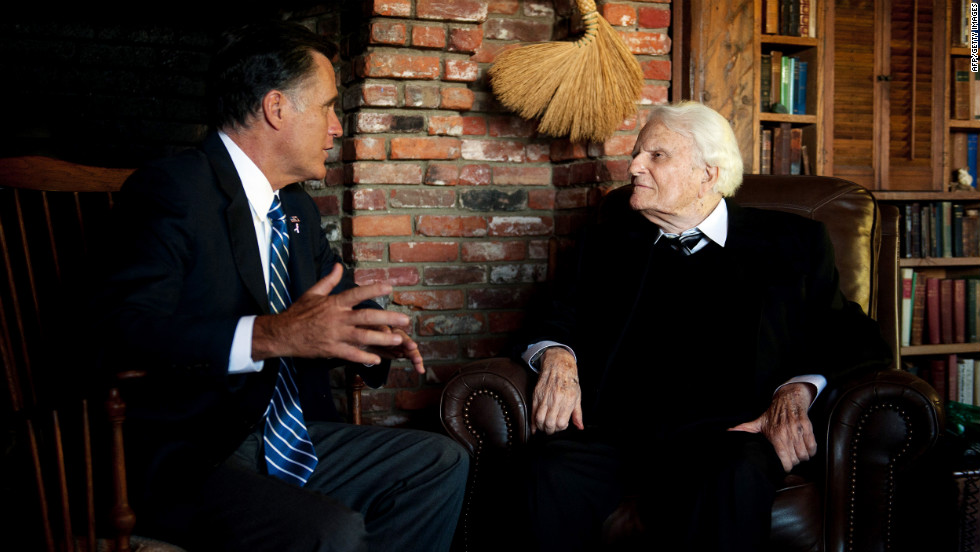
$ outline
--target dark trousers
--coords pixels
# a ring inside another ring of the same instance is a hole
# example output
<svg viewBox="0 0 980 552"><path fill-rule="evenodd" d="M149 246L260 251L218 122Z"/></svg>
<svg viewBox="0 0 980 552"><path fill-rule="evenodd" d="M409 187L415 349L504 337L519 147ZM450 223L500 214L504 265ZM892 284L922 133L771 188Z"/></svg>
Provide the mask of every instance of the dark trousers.
<svg viewBox="0 0 980 552"><path fill-rule="evenodd" d="M461 505L468 471L468 454L452 440L430 432L333 423L310 423L309 431L320 461L306 486L299 488L266 475L261 431L253 434L205 481L189 513L191 531L179 543L191 550L308 551L437 551L450 549Z"/></svg>
<svg viewBox="0 0 980 552"><path fill-rule="evenodd" d="M592 431L567 430L558 435L534 440L530 451L528 477L529 517L539 550L603 550L602 527L605 519L625 501L634 501L644 530L642 538L626 543L638 550L734 551L761 551L767 548L775 490L785 475L771 444L760 434L701 429L680 434L658 441L625 444Z"/></svg>

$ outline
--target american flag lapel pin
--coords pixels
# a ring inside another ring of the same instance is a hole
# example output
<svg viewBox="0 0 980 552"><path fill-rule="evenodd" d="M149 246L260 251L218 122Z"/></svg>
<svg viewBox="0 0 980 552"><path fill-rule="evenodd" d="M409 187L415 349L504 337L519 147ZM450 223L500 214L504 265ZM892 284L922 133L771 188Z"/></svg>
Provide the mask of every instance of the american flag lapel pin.
<svg viewBox="0 0 980 552"><path fill-rule="evenodd" d="M290 224L293 225L293 232L297 234L301 233L300 232L300 228L299 225L300 221L299 217L298 217L294 215L290 217Z"/></svg>

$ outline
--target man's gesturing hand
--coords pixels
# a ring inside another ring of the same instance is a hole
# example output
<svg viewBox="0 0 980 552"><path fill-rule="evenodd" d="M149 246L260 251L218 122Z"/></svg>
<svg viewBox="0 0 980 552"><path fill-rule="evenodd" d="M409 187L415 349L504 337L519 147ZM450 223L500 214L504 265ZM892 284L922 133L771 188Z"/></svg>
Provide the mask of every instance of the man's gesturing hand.
<svg viewBox="0 0 980 552"><path fill-rule="evenodd" d="M578 429L583 429L581 401L581 390L578 380L577 366L573 355L565 349L558 347L552 347L545 350L541 357L540 376L534 390L532 406L532 433L541 430L548 434L567 429L570 420Z"/></svg>
<svg viewBox="0 0 980 552"><path fill-rule="evenodd" d="M729 429L735 431L744 431L754 433L763 433L772 444L786 472L801 462L807 460L818 451L812 426L807 413L816 390L810 383L792 383L784 386L777 391L768 409L756 420L744 423Z"/></svg>
<svg viewBox="0 0 980 552"><path fill-rule="evenodd" d="M342 278L342 267L338 263L329 275L319 281L281 314L257 316L253 329L252 356L255 361L273 357L338 358L362 364L377 364L382 361L377 354L365 351L362 347L401 347L407 337L403 332L379 331L378 327L394 327L407 326L410 320L404 314L369 308L355 310L352 308L365 300L390 293L392 288L386 284L375 284L354 288L335 295L329 294Z"/></svg>

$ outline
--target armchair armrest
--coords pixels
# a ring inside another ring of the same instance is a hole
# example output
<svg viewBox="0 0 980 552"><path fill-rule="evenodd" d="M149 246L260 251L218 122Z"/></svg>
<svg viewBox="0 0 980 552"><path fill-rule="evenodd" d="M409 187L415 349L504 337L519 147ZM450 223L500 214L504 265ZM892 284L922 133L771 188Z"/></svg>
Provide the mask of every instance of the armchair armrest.
<svg viewBox="0 0 980 552"><path fill-rule="evenodd" d="M451 437L466 447L473 457L488 450L510 451L514 446L526 443L530 434L527 399L531 396L533 380L528 374L528 368L508 358L492 358L471 363L463 367L459 373L447 383L443 392L440 406L443 425Z"/></svg>
<svg viewBox="0 0 980 552"><path fill-rule="evenodd" d="M917 524L908 512L925 512L937 506L933 503L918 496L924 481L924 467L930 463L921 461L935 446L943 430L944 416L942 403L935 390L920 378L901 370L884 370L860 379L841 389L828 415L825 511L826 550L879 550L882 543L901 543Z"/></svg>

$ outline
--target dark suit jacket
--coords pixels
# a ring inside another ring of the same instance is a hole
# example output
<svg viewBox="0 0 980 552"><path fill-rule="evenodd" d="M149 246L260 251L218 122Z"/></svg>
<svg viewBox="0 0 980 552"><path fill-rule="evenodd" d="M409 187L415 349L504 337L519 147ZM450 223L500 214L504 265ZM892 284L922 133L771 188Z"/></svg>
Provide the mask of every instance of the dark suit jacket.
<svg viewBox="0 0 980 552"><path fill-rule="evenodd" d="M113 368L146 369L150 375L123 390L129 406L128 447L133 457L131 471L148 481L167 480L176 473L201 474L227 456L260 423L275 384L279 361L271 358L261 372L229 376L228 358L236 325L242 316L270 313L253 223L243 187L228 153L217 134L211 134L199 148L149 165L136 172L124 185L116 211L115 233L119 240L114 252L104 303L108 335L107 359ZM320 213L309 195L297 184L279 191L290 228L290 275L292 297L298 297L340 262L320 228ZM332 399L327 362L296 360L303 409L307 420L338 420ZM387 363L364 377L371 383L382 384L387 376ZM355 286L348 272L333 293Z"/></svg>
<svg viewBox="0 0 980 552"><path fill-rule="evenodd" d="M890 354L877 325L841 293L831 244L822 223L781 212L743 208L729 201L729 232L723 258L732 271L717 275L717 285L731 293L747 295L749 306L738 314L748 332L754 333L754 384L735 414L747 421L756 417L768 406L775 388L796 374L823 374L831 386L855 371L886 367ZM669 317L671 313L639 313L635 307L651 274L658 270L651 254L656 226L624 205L605 207L601 222L584 233L569 263L560 265L548 315L534 327L526 343L547 339L567 344L577 352L583 395L583 408L589 423L589 412L605 395L615 401L617 390L605 388L616 360L631 324L641 323L643 315ZM704 312L704 344L710 347L712 333L736 329L711 327L712 312ZM693 378L699 377L697 352L690 354L690 365L668 369L690 370ZM679 282L676 287L662 293L698 293ZM671 390L657 390L657 397L670 397ZM651 349L649 356L656 360L658 353ZM620 202L629 194L616 194ZM697 397L681 397L689 402Z"/></svg>

